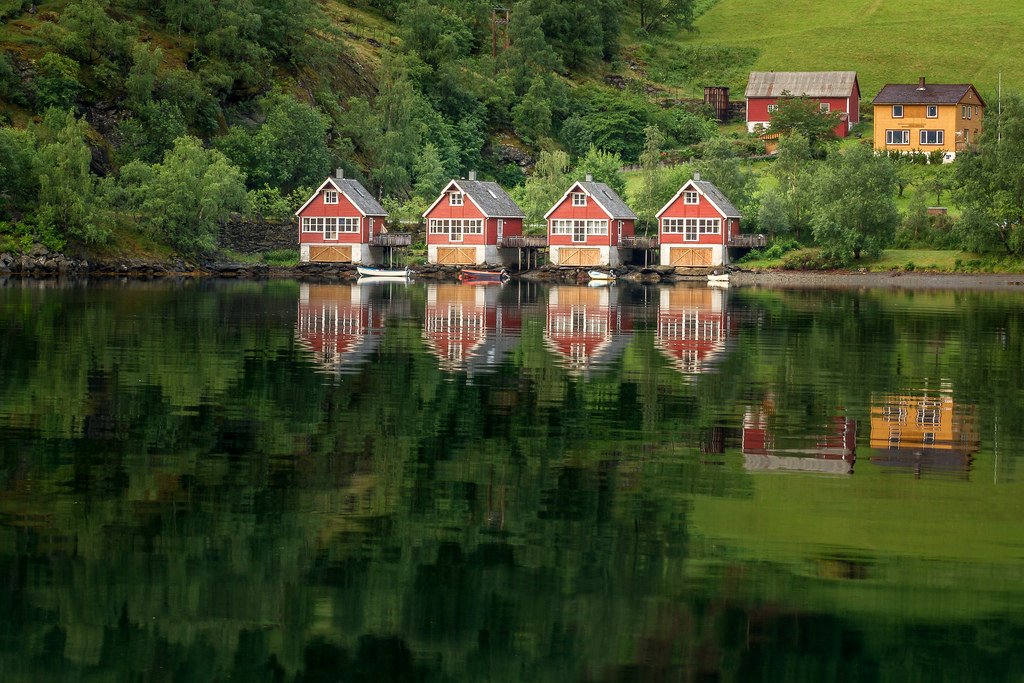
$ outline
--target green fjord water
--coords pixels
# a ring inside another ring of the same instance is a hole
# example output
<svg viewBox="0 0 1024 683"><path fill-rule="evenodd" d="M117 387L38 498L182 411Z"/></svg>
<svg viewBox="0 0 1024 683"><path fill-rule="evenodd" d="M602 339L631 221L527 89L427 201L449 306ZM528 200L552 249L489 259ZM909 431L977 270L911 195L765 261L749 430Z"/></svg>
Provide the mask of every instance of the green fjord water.
<svg viewBox="0 0 1024 683"><path fill-rule="evenodd" d="M7 282L0 286L0 670L4 681L299 681L1022 680L1024 663L1024 297L1007 293L720 289L697 287L578 287L202 282Z"/></svg>

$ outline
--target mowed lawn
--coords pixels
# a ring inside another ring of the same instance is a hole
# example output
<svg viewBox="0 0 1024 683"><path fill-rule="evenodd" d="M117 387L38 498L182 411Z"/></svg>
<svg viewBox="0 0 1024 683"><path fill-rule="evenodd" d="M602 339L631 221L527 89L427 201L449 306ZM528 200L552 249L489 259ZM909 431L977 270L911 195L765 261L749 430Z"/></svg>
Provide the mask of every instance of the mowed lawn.
<svg viewBox="0 0 1024 683"><path fill-rule="evenodd" d="M1020 53L1024 38L1024 2L1015 0L894 0L721 0L697 20L697 32L679 32L677 42L684 44L718 44L759 50L752 70L798 71L807 70L858 70L863 100L869 101L887 82L915 82L921 74L933 82L974 83L984 97L995 98L998 73L1002 70L1004 90L1024 91L1024 69L1020 69ZM745 86L745 76L742 82L728 83L740 96Z"/></svg>

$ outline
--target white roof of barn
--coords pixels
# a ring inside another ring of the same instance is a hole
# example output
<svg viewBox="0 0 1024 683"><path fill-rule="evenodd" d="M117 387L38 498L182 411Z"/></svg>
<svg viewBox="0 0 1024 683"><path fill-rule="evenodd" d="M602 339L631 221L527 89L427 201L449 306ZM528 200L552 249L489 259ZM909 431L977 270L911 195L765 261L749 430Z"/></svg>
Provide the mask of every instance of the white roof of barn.
<svg viewBox="0 0 1024 683"><path fill-rule="evenodd" d="M795 97L835 98L851 96L857 81L856 71L826 71L824 72L751 72L745 93L746 98L780 97L785 93Z"/></svg>

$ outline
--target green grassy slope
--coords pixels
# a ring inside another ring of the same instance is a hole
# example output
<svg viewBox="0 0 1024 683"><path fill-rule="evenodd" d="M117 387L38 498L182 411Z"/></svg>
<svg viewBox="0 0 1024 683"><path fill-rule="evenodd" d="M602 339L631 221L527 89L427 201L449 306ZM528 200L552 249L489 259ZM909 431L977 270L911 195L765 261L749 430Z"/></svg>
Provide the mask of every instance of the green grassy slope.
<svg viewBox="0 0 1024 683"><path fill-rule="evenodd" d="M696 33L680 32L644 55L651 76L665 84L694 92L699 85L711 84L716 77L742 94L748 70L858 70L863 98L869 101L886 82L914 82L921 74L934 82L973 82L985 96L994 96L998 74L1002 70L1004 88L1024 90L1024 73L1017 67L1019 47L1024 41L1024 3L1001 0L848 0L842 3L825 0L721 0L698 19Z"/></svg>

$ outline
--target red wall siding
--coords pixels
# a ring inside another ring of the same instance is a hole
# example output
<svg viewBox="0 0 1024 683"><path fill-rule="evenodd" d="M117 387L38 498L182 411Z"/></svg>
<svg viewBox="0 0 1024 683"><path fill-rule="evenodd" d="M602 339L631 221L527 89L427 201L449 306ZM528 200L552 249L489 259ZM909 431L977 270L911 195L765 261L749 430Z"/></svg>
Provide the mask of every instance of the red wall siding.
<svg viewBox="0 0 1024 683"><path fill-rule="evenodd" d="M659 219L659 239L662 244L681 244L696 245L727 244L730 226L735 234L737 228L735 219L726 219L702 193L698 205L688 205L684 203L684 196L680 195L666 210ZM722 218L722 232L718 235L707 234L698 236L698 241L685 241L683 233L665 233L662 229L662 222L663 218Z"/></svg>
<svg viewBox="0 0 1024 683"><path fill-rule="evenodd" d="M778 104L780 98L747 98L747 122L759 122L770 121L771 117L767 110L768 105ZM810 98L819 103L826 102L830 105L830 112L847 112L847 105L848 101L846 97L840 98ZM846 137L849 131L848 123L844 122L834 129L838 137ZM850 97L849 104L852 109L856 106L854 100ZM855 121L859 120L859 113Z"/></svg>
<svg viewBox="0 0 1024 683"><path fill-rule="evenodd" d="M587 207L572 207L571 194L562 200L548 218L548 238L549 244L557 245L600 246L618 246L618 220L609 218L608 215L592 197L587 197ZM609 223L609 234L605 236L590 235L585 242L573 242L571 235L552 235L551 228L553 219L594 220L608 219ZM634 232L634 220L623 220L622 236L632 236Z"/></svg>
<svg viewBox="0 0 1024 683"><path fill-rule="evenodd" d="M323 233L301 233L301 217L361 217L361 212L339 191L339 203L335 205L328 205L323 203L323 190L300 212L299 239L300 244L348 244L366 242L366 236L367 220L361 221L361 231L357 233L338 233L338 240L323 241ZM376 216L375 225L375 233L379 232L379 226L383 218Z"/></svg>
<svg viewBox="0 0 1024 683"><path fill-rule="evenodd" d="M447 235L431 234L429 230L430 219L454 218L459 219L480 219L484 218L482 213L466 194L464 197L464 202L462 206L450 206L447 192L441 200L426 216L427 244L442 245L452 244ZM463 240L454 244L461 245L476 245L489 244L486 240L488 229L486 221L483 235L464 235Z"/></svg>

